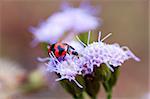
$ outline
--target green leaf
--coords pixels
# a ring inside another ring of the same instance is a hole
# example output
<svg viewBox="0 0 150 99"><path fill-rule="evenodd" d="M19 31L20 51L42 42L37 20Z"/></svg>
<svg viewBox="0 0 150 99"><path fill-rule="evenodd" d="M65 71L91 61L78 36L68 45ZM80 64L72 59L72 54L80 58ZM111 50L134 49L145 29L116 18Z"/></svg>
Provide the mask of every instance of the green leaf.
<svg viewBox="0 0 150 99"><path fill-rule="evenodd" d="M109 78L110 79L103 82L103 86L107 94L107 99L111 99L112 97L112 90L116 83L120 72L120 68L119 67L115 67L117 68L114 68L114 72L111 72L111 77Z"/></svg>
<svg viewBox="0 0 150 99"><path fill-rule="evenodd" d="M48 43L43 42L41 43L40 44L41 48L46 52L47 52L48 48L47 49Z"/></svg>
<svg viewBox="0 0 150 99"><path fill-rule="evenodd" d="M113 87L113 85L114 87L116 83L119 75L120 73L120 69L121 68L118 67L114 68L114 72L112 72L109 82L109 85Z"/></svg>
<svg viewBox="0 0 150 99"><path fill-rule="evenodd" d="M92 99L96 99L96 97L100 89L100 83L101 81L104 82L109 80L111 76L111 72L108 67L104 64L100 64L102 65L100 67L96 67L95 65L95 67L92 74L85 75L84 80L85 78L86 84L86 92L87 92L89 96L91 96Z"/></svg>
<svg viewBox="0 0 150 99"><path fill-rule="evenodd" d="M86 91L88 94L92 99L96 99L96 97L100 89L100 83L98 78L97 80L97 76L96 78L95 74L87 74L87 76L86 74L84 78L86 82Z"/></svg>
<svg viewBox="0 0 150 99"><path fill-rule="evenodd" d="M88 32L84 32L86 33L81 33L79 36L80 40L86 44L87 44L88 34Z"/></svg>
<svg viewBox="0 0 150 99"><path fill-rule="evenodd" d="M60 83L64 89L66 89L67 92L71 94L74 98L75 99L83 99L83 95L82 94L85 89L85 82L82 76L77 76L76 79L78 83L82 86L84 87L82 88L81 88L73 81L70 82L69 80L65 79L60 81Z"/></svg>
<svg viewBox="0 0 150 99"><path fill-rule="evenodd" d="M99 68L98 66L96 70L98 72L96 72L99 78L102 82L108 81L109 80L111 76L111 72L109 68L105 65L107 64L101 64Z"/></svg>
<svg viewBox="0 0 150 99"><path fill-rule="evenodd" d="M83 43L84 42L86 44L87 44L88 36L88 32L83 32L85 33L81 33L79 36L79 37ZM90 41L90 42L97 41L98 34L91 33L93 32L91 30Z"/></svg>

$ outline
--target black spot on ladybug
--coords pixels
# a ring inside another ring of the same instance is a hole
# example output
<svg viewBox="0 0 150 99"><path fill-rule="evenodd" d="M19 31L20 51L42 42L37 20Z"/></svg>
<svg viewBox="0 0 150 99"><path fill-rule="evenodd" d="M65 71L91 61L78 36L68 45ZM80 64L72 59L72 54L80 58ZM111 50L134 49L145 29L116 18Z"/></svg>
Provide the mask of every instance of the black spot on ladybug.
<svg viewBox="0 0 150 99"><path fill-rule="evenodd" d="M65 43L57 43L50 45L50 48L48 48L48 53L49 55L52 51L56 57L56 58L65 57L67 53L70 54L74 55L78 57L78 54L73 47Z"/></svg>
<svg viewBox="0 0 150 99"><path fill-rule="evenodd" d="M58 46L59 54L60 55L65 51L64 48L63 49L60 45Z"/></svg>
<svg viewBox="0 0 150 99"><path fill-rule="evenodd" d="M50 48L52 49L49 49L53 52L55 52L55 47L54 49L55 44L53 44L53 46L52 44Z"/></svg>

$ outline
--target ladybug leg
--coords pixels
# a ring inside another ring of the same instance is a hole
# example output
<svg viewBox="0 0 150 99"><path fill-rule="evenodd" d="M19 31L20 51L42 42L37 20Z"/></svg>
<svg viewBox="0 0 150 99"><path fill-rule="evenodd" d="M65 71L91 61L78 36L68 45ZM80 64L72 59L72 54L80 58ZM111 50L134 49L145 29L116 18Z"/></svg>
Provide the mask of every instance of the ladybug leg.
<svg viewBox="0 0 150 99"><path fill-rule="evenodd" d="M73 47L65 43L63 44L67 45L67 51L71 50L75 50Z"/></svg>
<svg viewBox="0 0 150 99"><path fill-rule="evenodd" d="M71 54L68 50L67 53L68 54L70 55ZM65 54L65 56L66 56L66 55Z"/></svg>
<svg viewBox="0 0 150 99"><path fill-rule="evenodd" d="M65 59L66 54L63 58L63 62Z"/></svg>
<svg viewBox="0 0 150 99"><path fill-rule="evenodd" d="M76 50L71 46L69 44L69 46L72 50Z"/></svg>

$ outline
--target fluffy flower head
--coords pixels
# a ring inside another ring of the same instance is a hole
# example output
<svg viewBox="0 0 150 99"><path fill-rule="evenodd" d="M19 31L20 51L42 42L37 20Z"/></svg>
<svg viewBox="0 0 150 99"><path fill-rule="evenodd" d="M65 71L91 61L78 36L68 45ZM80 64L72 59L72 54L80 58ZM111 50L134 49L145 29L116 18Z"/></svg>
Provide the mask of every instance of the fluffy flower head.
<svg viewBox="0 0 150 99"><path fill-rule="evenodd" d="M76 49L76 47L80 48L78 50L79 57L75 57L72 55L66 54L66 56L62 58L61 57L57 58L55 56L53 52L50 53L50 57L48 59L49 61L47 65L47 71L56 73L61 77L55 80L58 81L64 79L69 79L67 80L72 81L73 80L81 89L82 87L75 79L77 75L81 75L84 76L87 74L91 74L96 66L97 67L101 66L103 63L107 65L109 69L113 72L115 70L112 68L119 66L120 66L127 60L131 58L132 58L137 61L140 61L140 59L133 54L128 48L124 46L122 47L119 46L119 44L107 44L103 42L110 34L105 37L104 39L100 40L101 31L99 34L98 41L99 42L94 42L90 44L89 45L90 37L90 31L88 35L87 45L82 42L77 36L77 38L82 45L83 43L83 46L75 42L69 43L72 44ZM79 45L81 46L79 47L78 47ZM83 47L84 45L86 47Z"/></svg>
<svg viewBox="0 0 150 99"><path fill-rule="evenodd" d="M125 47L120 47L119 44L107 44L103 42L102 42L105 38L101 40L100 39L100 35L99 38L98 42L94 42L90 44L87 44L87 47L84 43L85 48L84 49L81 53L84 59L85 60L81 60L84 61L82 65L83 67L83 71L84 69L85 74L92 73L93 71L94 66L100 67L99 66L103 63L104 63L113 71L112 65L114 67L121 66L123 62L131 58L132 58L137 61L140 61L140 59L133 54L129 49L130 48L123 46ZM101 34L102 33L98 34L101 35ZM109 33L108 37L110 35ZM90 38L89 36L88 38ZM90 37L90 34L89 35ZM83 45L83 42L82 43Z"/></svg>
<svg viewBox="0 0 150 99"><path fill-rule="evenodd" d="M58 74L59 76L60 74L60 78L56 79L56 81L58 81L64 79L68 79L70 82L71 80L75 81L75 82L78 86L82 88L82 87L75 79L75 78L77 75L81 75L82 73L81 74L82 68L80 67L79 66L73 59L73 56L67 55L63 61L59 61L58 58L57 60L53 53L52 51L51 59L48 63L47 65L46 63L47 67L47 71L52 72L54 72Z"/></svg>
<svg viewBox="0 0 150 99"><path fill-rule="evenodd" d="M52 44L58 42L58 41L66 32L71 34L78 33L86 32L86 31L95 29L99 24L99 22L98 18L94 16L91 12L87 11L87 7L85 10L82 6L82 8L75 8L68 6L70 7L65 7L62 11L54 13L54 14L49 17L46 21L41 23L37 28L32 27L30 28L30 32L32 32L35 38L33 43L42 42L47 42ZM86 6L89 7L91 6Z"/></svg>

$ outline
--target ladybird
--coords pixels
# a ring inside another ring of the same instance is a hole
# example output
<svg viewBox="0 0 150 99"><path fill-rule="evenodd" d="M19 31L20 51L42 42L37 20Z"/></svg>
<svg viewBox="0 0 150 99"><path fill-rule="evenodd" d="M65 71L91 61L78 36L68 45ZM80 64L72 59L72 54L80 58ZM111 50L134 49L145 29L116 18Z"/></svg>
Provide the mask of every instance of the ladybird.
<svg viewBox="0 0 150 99"><path fill-rule="evenodd" d="M63 58L67 55L65 54L69 54L70 56L70 54L78 57L78 53L76 52L74 48L66 43L54 43L56 44L49 45L48 51L48 55L52 54L50 53L53 52L56 57L56 58L63 57Z"/></svg>

